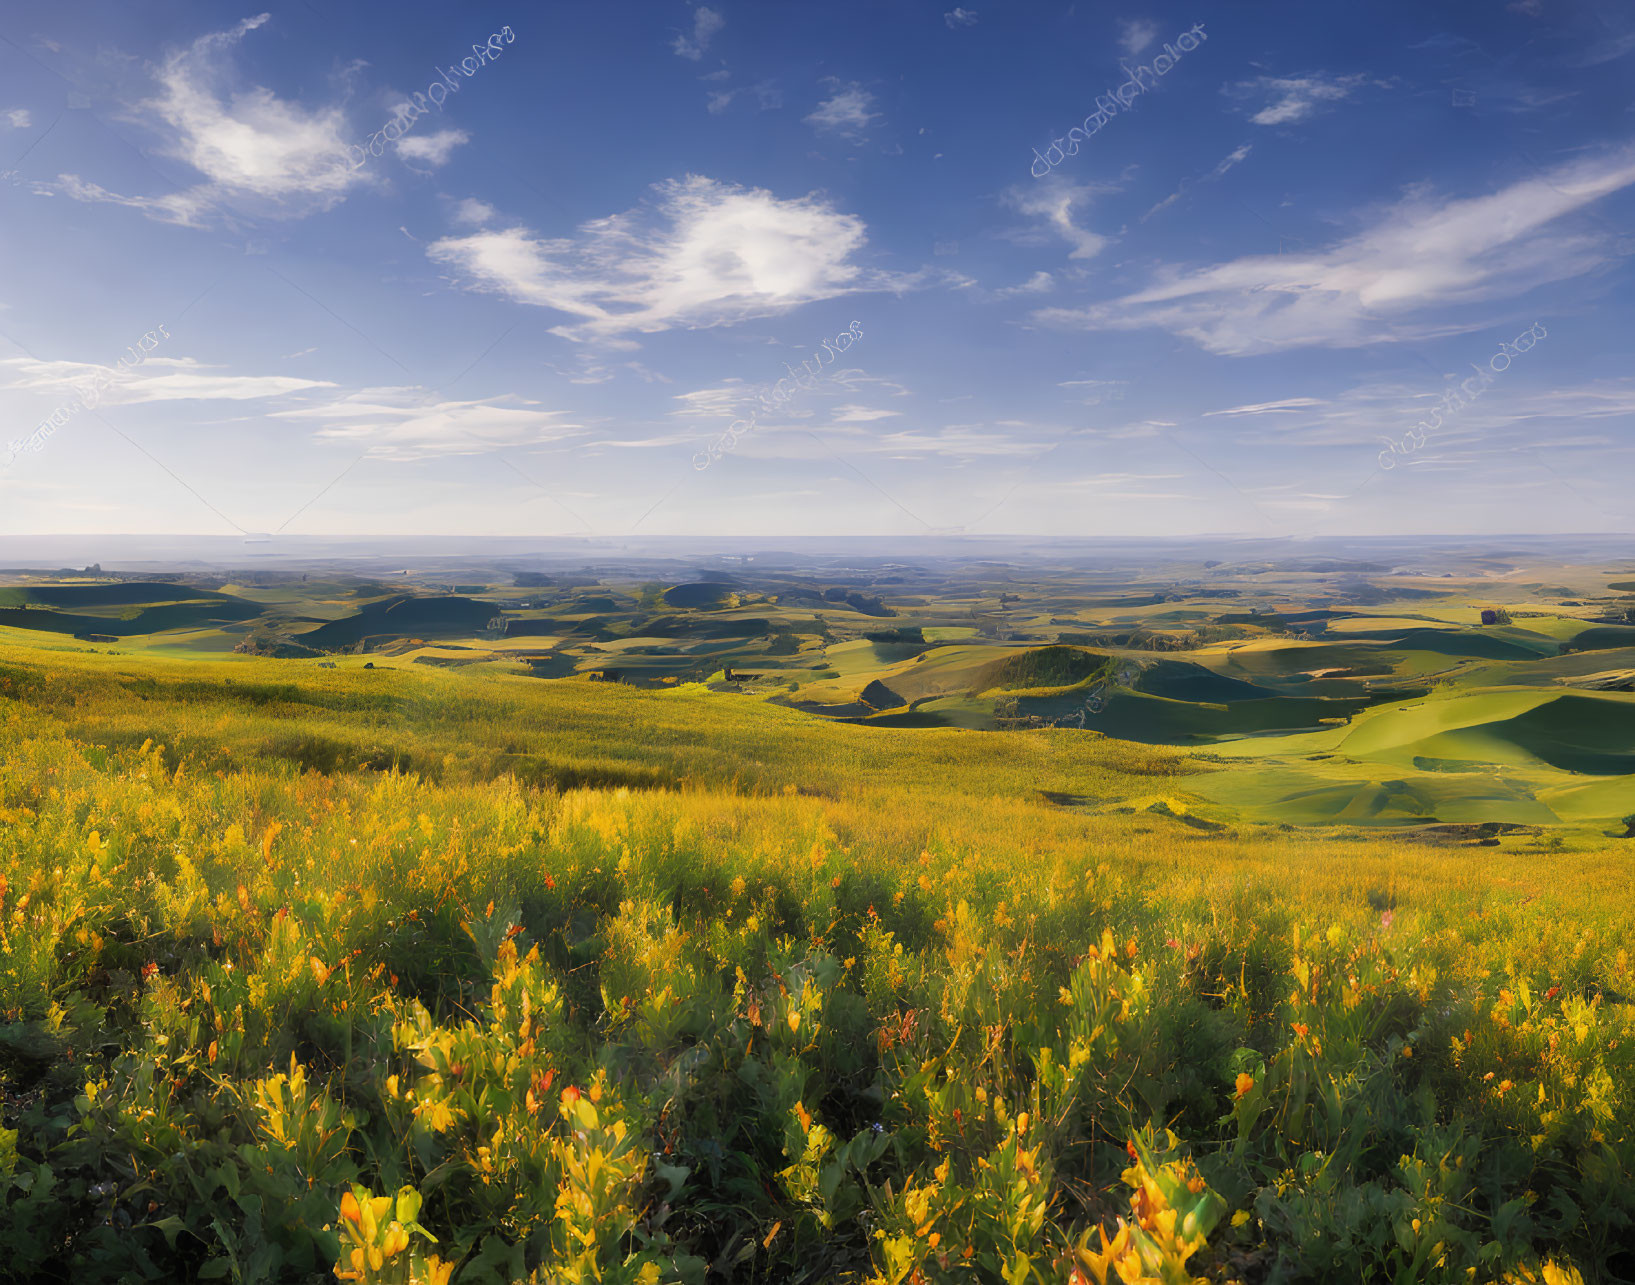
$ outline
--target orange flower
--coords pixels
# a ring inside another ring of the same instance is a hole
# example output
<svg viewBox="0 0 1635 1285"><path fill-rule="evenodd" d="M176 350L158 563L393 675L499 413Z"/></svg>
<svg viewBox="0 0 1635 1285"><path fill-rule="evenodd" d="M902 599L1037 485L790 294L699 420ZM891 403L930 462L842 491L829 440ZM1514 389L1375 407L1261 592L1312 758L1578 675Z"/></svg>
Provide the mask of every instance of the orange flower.
<svg viewBox="0 0 1635 1285"><path fill-rule="evenodd" d="M427 1271L427 1285L448 1285L455 1265L454 1262L443 1262L437 1256L433 1255L428 1258L426 1265Z"/></svg>
<svg viewBox="0 0 1635 1285"><path fill-rule="evenodd" d="M354 1194L350 1191L343 1193L340 1205L342 1216L355 1223L361 1223L362 1213Z"/></svg>
<svg viewBox="0 0 1635 1285"><path fill-rule="evenodd" d="M582 1095L579 1089L573 1085L569 1085L563 1091L561 1095L561 1100L564 1107L570 1107L579 1100Z"/></svg>
<svg viewBox="0 0 1635 1285"><path fill-rule="evenodd" d="M1297 1023L1293 1025L1293 1029L1297 1035L1304 1038L1308 1035L1309 1031L1308 1025L1304 1023Z"/></svg>
<svg viewBox="0 0 1635 1285"><path fill-rule="evenodd" d="M1246 1073L1239 1073L1236 1078L1236 1098L1241 1099L1251 1091L1255 1084L1254 1078Z"/></svg>

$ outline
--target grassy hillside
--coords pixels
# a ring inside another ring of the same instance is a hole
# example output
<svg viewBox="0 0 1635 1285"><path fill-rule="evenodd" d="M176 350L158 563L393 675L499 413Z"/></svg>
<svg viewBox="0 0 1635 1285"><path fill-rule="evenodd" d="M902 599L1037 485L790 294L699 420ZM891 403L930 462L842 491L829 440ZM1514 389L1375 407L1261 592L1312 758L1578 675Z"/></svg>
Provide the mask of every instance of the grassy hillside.
<svg viewBox="0 0 1635 1285"><path fill-rule="evenodd" d="M1268 775L1072 730L1004 733L849 726L696 684L659 691L475 670L172 658L0 644L0 1245L24 1280L448 1281L1036 1281L1160 1279L1536 1280L1547 1265L1607 1281L1635 1272L1635 1027L1627 848L1591 834L1379 837L1358 826L1418 807L1387 779L1313 815L1313 830L1201 819L1210 789ZM1548 719L1514 734L1536 750L1561 730Z"/></svg>

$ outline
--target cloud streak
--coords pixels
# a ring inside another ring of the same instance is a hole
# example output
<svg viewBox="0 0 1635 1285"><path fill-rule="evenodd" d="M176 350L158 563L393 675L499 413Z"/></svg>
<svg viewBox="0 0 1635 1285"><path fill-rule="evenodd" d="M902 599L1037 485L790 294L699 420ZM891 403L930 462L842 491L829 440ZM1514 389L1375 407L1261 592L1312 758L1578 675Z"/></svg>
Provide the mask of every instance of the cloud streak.
<svg viewBox="0 0 1635 1285"><path fill-rule="evenodd" d="M1092 330L1164 329L1214 353L1236 355L1309 347L1349 348L1390 341L1466 333L1487 321L1428 320L1426 311L1516 297L1535 287L1587 274L1612 256L1606 237L1555 226L1562 219L1635 182L1635 146L1564 164L1542 177L1520 181L1489 195L1438 201L1419 191L1388 210L1370 227L1320 253L1246 256L1203 269L1161 267L1150 285L1109 303L1035 312L1041 324Z"/></svg>
<svg viewBox="0 0 1635 1285"><path fill-rule="evenodd" d="M293 393L337 386L331 382L276 375L250 376L226 374L188 358L148 357L138 369L121 373L102 365L68 361L46 361L22 357L0 360L0 372L12 372L10 379L0 373L0 388L57 395L72 394L80 384L100 374L119 374L100 393L101 406L184 401L244 401L279 397Z"/></svg>
<svg viewBox="0 0 1635 1285"><path fill-rule="evenodd" d="M314 426L317 438L366 448L371 456L402 461L480 454L504 448L556 444L584 433L583 426L565 421L563 412L536 409L538 403L510 395L469 401L428 401L420 389L401 387L368 388L319 404L273 412L268 418Z"/></svg>
<svg viewBox="0 0 1635 1285"><path fill-rule="evenodd" d="M1271 96L1275 99L1251 116L1253 123L1264 126L1293 124L1314 114L1321 104L1341 101L1366 82L1367 77L1360 74L1340 77L1329 77L1319 72L1298 77L1286 78L1264 76L1252 81L1240 82L1226 91L1240 98Z"/></svg>

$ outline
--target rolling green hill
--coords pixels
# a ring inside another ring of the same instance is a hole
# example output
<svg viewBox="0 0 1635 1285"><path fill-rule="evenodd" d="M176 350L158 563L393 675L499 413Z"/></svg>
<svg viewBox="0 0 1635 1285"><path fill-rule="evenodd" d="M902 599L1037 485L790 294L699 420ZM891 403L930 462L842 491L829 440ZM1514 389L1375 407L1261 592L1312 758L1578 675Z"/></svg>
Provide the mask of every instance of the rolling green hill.
<svg viewBox="0 0 1635 1285"><path fill-rule="evenodd" d="M492 604L458 596L400 596L367 605L354 614L307 631L299 636L299 641L308 646L323 649L333 649L354 644L376 636L406 637L416 636L461 637L482 630L498 613Z"/></svg>

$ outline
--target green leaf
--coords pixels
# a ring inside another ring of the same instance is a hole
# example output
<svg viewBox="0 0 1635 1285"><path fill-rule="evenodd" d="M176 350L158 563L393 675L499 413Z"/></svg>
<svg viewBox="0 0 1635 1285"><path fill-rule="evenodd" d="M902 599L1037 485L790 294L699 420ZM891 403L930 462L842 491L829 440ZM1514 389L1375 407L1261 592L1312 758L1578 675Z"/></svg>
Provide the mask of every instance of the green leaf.
<svg viewBox="0 0 1635 1285"><path fill-rule="evenodd" d="M140 1227L145 1227L160 1231L164 1237L169 1248L174 1250L177 1235L187 1229L182 1219L176 1215L172 1215L163 1219L136 1225Z"/></svg>
<svg viewBox="0 0 1635 1285"><path fill-rule="evenodd" d="M654 1163L654 1172L657 1177L669 1184L669 1189L665 1199L672 1202L676 1199L691 1171L687 1166Z"/></svg>

